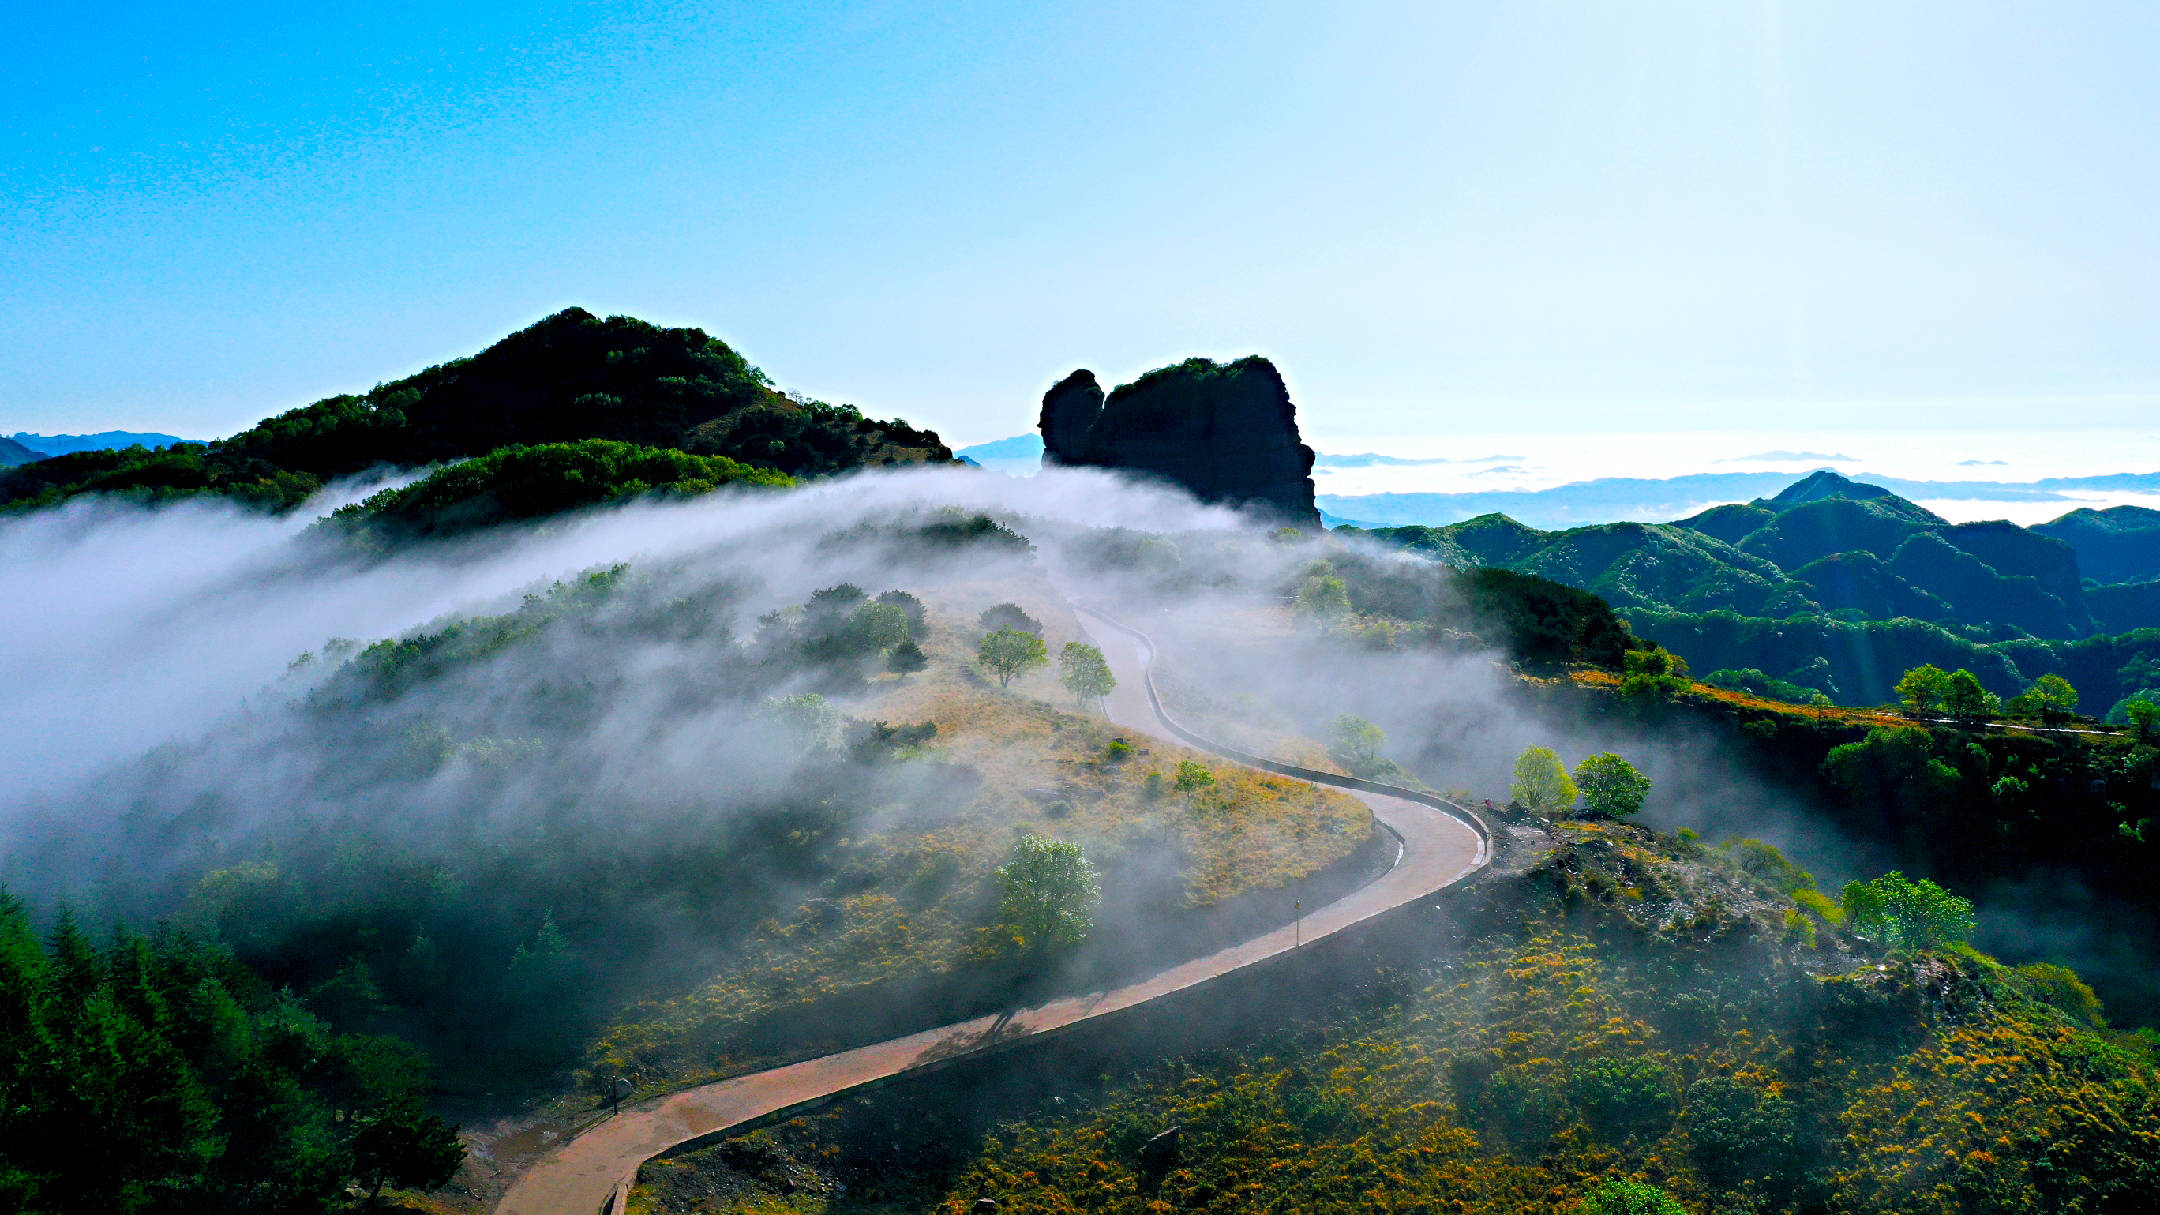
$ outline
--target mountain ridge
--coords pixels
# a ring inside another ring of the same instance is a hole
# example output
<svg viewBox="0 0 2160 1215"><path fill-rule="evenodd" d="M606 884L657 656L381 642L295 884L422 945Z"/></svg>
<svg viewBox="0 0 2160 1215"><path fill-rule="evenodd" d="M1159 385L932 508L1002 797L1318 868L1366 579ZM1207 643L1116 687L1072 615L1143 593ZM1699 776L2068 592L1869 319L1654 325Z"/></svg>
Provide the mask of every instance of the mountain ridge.
<svg viewBox="0 0 2160 1215"><path fill-rule="evenodd" d="M203 446L73 452L0 473L0 509L31 509L86 493L119 493L154 502L208 492L274 510L289 510L336 478L380 467L413 467L481 456L502 447L600 439L676 450L698 457L720 457L794 476L815 476L868 465L953 461L953 455L932 431L866 417L858 409L777 391L765 374L723 342L696 328L665 328L626 316L602 317L571 307L515 332L479 352L358 393L334 396L272 416L237 434Z"/></svg>

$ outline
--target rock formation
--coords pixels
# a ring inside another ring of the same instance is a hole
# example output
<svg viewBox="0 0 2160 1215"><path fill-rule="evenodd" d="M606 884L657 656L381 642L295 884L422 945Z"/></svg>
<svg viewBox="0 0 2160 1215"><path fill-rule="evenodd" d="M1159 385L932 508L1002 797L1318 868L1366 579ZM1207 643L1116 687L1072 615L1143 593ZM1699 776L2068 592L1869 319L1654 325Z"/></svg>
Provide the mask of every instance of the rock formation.
<svg viewBox="0 0 2160 1215"><path fill-rule="evenodd" d="M1149 373L1105 395L1093 374L1082 368L1046 392L1040 420L1045 463L1118 469L1173 482L1205 501L1249 506L1300 526L1319 526L1312 479L1313 451L1301 442L1292 405L1278 370L1263 357L1251 356L1223 365L1200 357Z"/></svg>

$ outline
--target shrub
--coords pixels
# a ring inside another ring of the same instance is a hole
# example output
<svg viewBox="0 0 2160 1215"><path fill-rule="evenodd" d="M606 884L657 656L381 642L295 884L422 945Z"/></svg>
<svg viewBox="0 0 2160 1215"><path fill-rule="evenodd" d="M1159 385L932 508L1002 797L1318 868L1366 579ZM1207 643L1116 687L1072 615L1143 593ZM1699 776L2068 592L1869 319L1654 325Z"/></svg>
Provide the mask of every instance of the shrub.
<svg viewBox="0 0 2160 1215"><path fill-rule="evenodd" d="M1685 1120L1692 1156L1705 1181L1723 1190L1750 1179L1783 1175L1795 1162L1795 1116L1791 1103L1732 1077L1715 1076L1696 1081L1688 1090Z"/></svg>
<svg viewBox="0 0 2160 1215"><path fill-rule="evenodd" d="M1661 1189L1647 1183L1621 1179L1613 1179L1592 1186L1584 1192L1582 1209L1586 1215L1686 1215L1685 1209Z"/></svg>
<svg viewBox="0 0 2160 1215"><path fill-rule="evenodd" d="M985 610L978 619L978 626L989 632L1012 630L1040 637L1044 626L1018 605L1010 602L1003 602Z"/></svg>
<svg viewBox="0 0 2160 1215"><path fill-rule="evenodd" d="M1668 1070L1653 1059L1599 1057L1577 1065L1569 1078L1569 1096L1588 1120L1606 1138L1655 1138L1669 1129L1675 1112L1675 1084Z"/></svg>

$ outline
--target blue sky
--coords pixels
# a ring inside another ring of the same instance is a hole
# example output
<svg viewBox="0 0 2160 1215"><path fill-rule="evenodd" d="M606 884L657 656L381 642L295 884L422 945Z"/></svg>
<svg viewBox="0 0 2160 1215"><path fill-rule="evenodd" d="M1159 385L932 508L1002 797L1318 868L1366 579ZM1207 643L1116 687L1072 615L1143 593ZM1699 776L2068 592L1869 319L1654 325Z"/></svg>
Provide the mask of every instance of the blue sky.
<svg viewBox="0 0 2160 1215"><path fill-rule="evenodd" d="M0 432L128 428L206 435L457 356L569 303L715 331L789 387L933 425L962 442L1028 430L1041 390L1074 365L1117 379L1190 354L1268 353L1288 373L1309 433L1348 441L1491 431L1791 426L2143 425L2160 403L2159 6L1959 3L1493 3L1464 4L398 5L327 17L290 5L35 6L16 13L0 75Z"/></svg>

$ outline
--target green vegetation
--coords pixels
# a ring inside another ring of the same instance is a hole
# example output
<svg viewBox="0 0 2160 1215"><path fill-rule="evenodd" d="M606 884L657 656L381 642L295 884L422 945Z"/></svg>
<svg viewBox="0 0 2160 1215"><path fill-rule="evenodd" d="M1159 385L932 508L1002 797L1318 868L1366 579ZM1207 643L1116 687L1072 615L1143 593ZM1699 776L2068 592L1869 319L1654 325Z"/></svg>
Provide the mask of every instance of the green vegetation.
<svg viewBox="0 0 2160 1215"><path fill-rule="evenodd" d="M1510 794L1512 799L1533 812L1550 815L1574 805L1579 791L1555 752L1544 746L1532 746L1524 750L1515 761Z"/></svg>
<svg viewBox="0 0 2160 1215"><path fill-rule="evenodd" d="M1899 702L1909 715L1920 716L1939 711L1948 686L1949 674L1929 663L1908 671L1900 679L1895 688Z"/></svg>
<svg viewBox="0 0 2160 1215"><path fill-rule="evenodd" d="M1296 592L1293 602L1294 615L1301 621L1318 626L1328 626L1340 623L1349 617L1352 607L1345 580L1331 572L1314 572L1305 579Z"/></svg>
<svg viewBox="0 0 2160 1215"><path fill-rule="evenodd" d="M1179 792L1190 794L1216 784L1216 776L1211 768L1195 760L1186 759L1179 762L1176 767L1172 783Z"/></svg>
<svg viewBox="0 0 2160 1215"><path fill-rule="evenodd" d="M849 1209L967 1213L982 1197L1019 1211L1345 1212L1383 1210L1907 1213L2137 1209L2160 1180L2160 1077L2147 1036L2106 1031L2061 968L2006 968L1963 948L1886 954L1752 875L1747 866L1804 878L1765 845L1744 856L1663 838L1622 823L1567 824L1526 876L1455 897L1448 916L1465 934L1457 946L1402 931L1392 967L1359 990L1295 987L1274 1007L1244 991L1165 1020L1238 1026L1168 1059L1109 1074L1085 1051L1062 1066L1054 1049L976 1066L961 1095L935 1083L897 1086L758 1134L794 1164L787 1173L726 1172L743 1207L702 1206L693 1196L755 1150L751 1135L674 1160L643 1196L675 1210L832 1211L823 1194L844 1181ZM1158 1136L1174 1126L1176 1147L1163 1153Z"/></svg>
<svg viewBox="0 0 2160 1215"><path fill-rule="evenodd" d="M1820 472L1768 500L1716 508L1673 524L1609 524L1544 533L1495 514L1444 527L1386 528L1370 534L1462 570L1499 569L1540 576L1602 596L1626 614L1635 631L1715 672L1756 673L1761 684L1748 691L1806 704L1816 692L1843 704L1877 704L1894 698L1893 674L1927 664L1948 672L1967 668L1990 694L2011 698L2037 674L2059 673L2105 705L2117 705L2149 688L2128 666L2160 657L2160 596L2127 581L2160 577L2160 531L2148 511L2095 521L2084 511L2032 530L2001 523L1951 524L1884 490ZM2087 586L2080 575L2110 581L2121 585Z"/></svg>
<svg viewBox="0 0 2160 1215"><path fill-rule="evenodd" d="M2126 701L2122 706L2123 719L2133 730L2136 738L2144 742L2153 739L2160 724L2160 705L2149 699L2139 698Z"/></svg>
<svg viewBox="0 0 2160 1215"><path fill-rule="evenodd" d="M693 456L675 449L643 447L616 441L593 439L576 442L506 447L441 470L407 486L383 491L334 513L332 526L385 539L447 536L508 521L534 519L645 496L693 497L724 486L783 487L794 484L789 476L722 457Z"/></svg>
<svg viewBox="0 0 2160 1215"><path fill-rule="evenodd" d="M1017 604L1004 602L985 610L978 618L977 626L987 632L1010 630L1022 632L1038 637L1044 633L1043 625Z"/></svg>
<svg viewBox="0 0 2160 1215"><path fill-rule="evenodd" d="M979 646L978 661L998 678L1001 687L1007 687L1014 677L1034 668L1047 665L1049 660L1047 646L1040 636L1012 628L1001 628L985 637Z"/></svg>
<svg viewBox="0 0 2160 1215"><path fill-rule="evenodd" d="M1077 845L1030 834L1020 838L1009 861L995 871L999 889L999 921L1020 947L1038 952L1078 945L1093 931L1093 913L1103 897L1099 876Z"/></svg>
<svg viewBox="0 0 2160 1215"><path fill-rule="evenodd" d="M1332 725L1329 746L1329 756L1353 775L1370 778L1390 768L1383 756L1387 743L1386 735L1377 725L1353 715L1343 714L1337 717Z"/></svg>
<svg viewBox="0 0 2160 1215"><path fill-rule="evenodd" d="M1746 693L1764 699L1796 704L1828 703L1826 696L1818 689L1770 676L1758 669L1735 669L1714 670L1701 677L1700 682L1708 686Z"/></svg>
<svg viewBox="0 0 2160 1215"><path fill-rule="evenodd" d="M152 503L208 493L279 511L294 507L329 481L380 466L412 467L482 456L503 447L542 446L600 439L720 458L796 476L814 476L868 465L952 460L934 433L865 418L857 409L776 393L765 376L727 345L697 329L665 329L626 317L599 318L574 307L500 341L482 352L352 396L336 396L265 420L246 432L209 444L76 453L0 471L0 509L31 509L88 493L110 493ZM656 486L706 476L643 478Z"/></svg>
<svg viewBox="0 0 2160 1215"><path fill-rule="evenodd" d="M892 648L888 661L888 669L894 674L904 676L920 672L928 667L928 658L918 644L911 639L902 641Z"/></svg>
<svg viewBox="0 0 2160 1215"><path fill-rule="evenodd" d="M1686 1209L1658 1187L1641 1182L1617 1179L1594 1185L1584 1192L1581 1208L1585 1215L1687 1215Z"/></svg>
<svg viewBox="0 0 2160 1215"><path fill-rule="evenodd" d="M1842 922L1851 930L1901 949L1937 949L1966 941L1975 926L1972 902L1950 893L1928 879L1913 881L1895 871L1870 881L1848 883L1841 895Z"/></svg>
<svg viewBox="0 0 2160 1215"><path fill-rule="evenodd" d="M1117 682L1101 650L1094 646L1078 641L1067 643L1061 651L1059 661L1061 683L1082 703L1097 701L1106 696L1115 688Z"/></svg>
<svg viewBox="0 0 2160 1215"><path fill-rule="evenodd" d="M1639 812L1652 787L1650 779L1617 754L1604 752L1587 758L1574 769L1573 782L1579 790L1584 809L1593 814L1625 819Z"/></svg>
<svg viewBox="0 0 2160 1215"><path fill-rule="evenodd" d="M431 1189L447 1182L465 1156L453 1127L423 1109L424 1069L411 1049L391 1039L337 1034L288 992L278 989L213 947L167 928L147 937L122 931L100 950L66 917L42 944L20 902L0 896L0 1208L30 1212L327 1211L347 1209L346 1187Z"/></svg>

